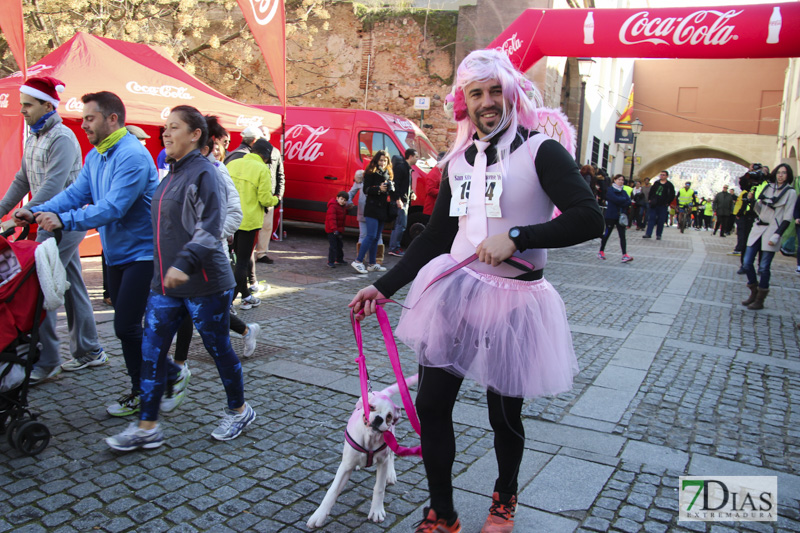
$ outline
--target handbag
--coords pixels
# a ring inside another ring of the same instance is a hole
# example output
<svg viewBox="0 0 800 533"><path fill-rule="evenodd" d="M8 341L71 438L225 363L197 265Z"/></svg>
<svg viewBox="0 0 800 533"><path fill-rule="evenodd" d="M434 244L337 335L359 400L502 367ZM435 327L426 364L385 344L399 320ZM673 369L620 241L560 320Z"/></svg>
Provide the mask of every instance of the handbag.
<svg viewBox="0 0 800 533"><path fill-rule="evenodd" d="M626 213L621 213L619 216L618 223L623 226L627 226L629 222L628 217Z"/></svg>

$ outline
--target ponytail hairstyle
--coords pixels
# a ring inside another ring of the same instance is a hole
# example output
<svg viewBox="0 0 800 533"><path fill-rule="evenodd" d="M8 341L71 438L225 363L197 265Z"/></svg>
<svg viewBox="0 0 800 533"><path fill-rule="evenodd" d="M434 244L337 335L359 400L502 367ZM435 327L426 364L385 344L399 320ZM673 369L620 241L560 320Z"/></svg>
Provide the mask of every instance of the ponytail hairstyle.
<svg viewBox="0 0 800 533"><path fill-rule="evenodd" d="M498 80L504 97L503 113L501 119L493 132L480 139L487 141L501 134L497 147L500 157L501 167L506 165L511 145L517 135L519 125L532 131L538 127L537 106L541 106L541 96L530 80L514 67L506 54L496 49L487 49L472 51L458 67L455 84L451 92L445 99L445 112L457 122L456 138L450 150L439 164L443 167L447 162L463 153L472 143L472 138L477 129L468 115L464 91L465 87L471 83Z"/></svg>

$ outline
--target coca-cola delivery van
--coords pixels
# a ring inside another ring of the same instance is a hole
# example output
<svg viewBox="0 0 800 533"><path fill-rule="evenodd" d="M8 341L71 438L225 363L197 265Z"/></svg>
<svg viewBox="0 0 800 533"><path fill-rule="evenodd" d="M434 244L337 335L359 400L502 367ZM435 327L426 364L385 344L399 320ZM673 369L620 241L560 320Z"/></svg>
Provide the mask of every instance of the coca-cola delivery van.
<svg viewBox="0 0 800 533"><path fill-rule="evenodd" d="M425 194L425 177L435 164L437 152L421 129L408 119L389 113L366 110L301 107L287 107L284 159L286 186L284 197L284 219L324 224L327 202L342 190L349 191L354 181L355 172L367 166L376 151L385 150L392 156L403 156L406 148L416 148L419 158L412 174L413 188L418 198L410 207L407 227L420 220ZM274 146L280 147L280 131L274 131L270 140ZM255 106L276 113L282 113L280 106ZM347 216L348 227L359 227L354 216Z"/></svg>

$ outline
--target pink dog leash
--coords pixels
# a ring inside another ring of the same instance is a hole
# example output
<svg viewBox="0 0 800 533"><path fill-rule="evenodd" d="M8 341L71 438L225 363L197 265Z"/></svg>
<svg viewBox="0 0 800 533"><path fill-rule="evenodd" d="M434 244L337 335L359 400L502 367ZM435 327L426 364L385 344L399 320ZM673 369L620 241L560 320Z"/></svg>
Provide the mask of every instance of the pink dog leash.
<svg viewBox="0 0 800 533"><path fill-rule="evenodd" d="M406 309L411 309L392 299L377 299L376 314L384 339L389 357L397 382L402 401L410 422L417 434L421 436L421 429L417 415L401 366L398 350L387 314L382 305L388 303L394 303ZM359 368L360 383L365 424L369 422L369 407L368 394L372 391L363 350L363 341L360 324L355 318L355 315L351 309L350 317L359 354L356 360ZM421 457L421 445L411 448L400 446L392 432L388 431L384 433L384 439L392 451L401 456L417 455ZM473 254L435 277L423 290L419 297L434 284L454 272L468 265L478 259L478 254ZM503 261L526 272L532 272L536 269L532 264L520 258L512 257Z"/></svg>

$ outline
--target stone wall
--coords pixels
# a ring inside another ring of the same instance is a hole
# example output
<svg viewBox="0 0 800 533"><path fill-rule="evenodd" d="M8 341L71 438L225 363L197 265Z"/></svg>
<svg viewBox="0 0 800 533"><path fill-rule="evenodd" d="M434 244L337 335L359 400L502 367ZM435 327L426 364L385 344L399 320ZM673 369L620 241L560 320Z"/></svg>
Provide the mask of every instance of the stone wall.
<svg viewBox="0 0 800 533"><path fill-rule="evenodd" d="M353 4L337 3L329 7L331 17L325 21L309 22L308 34L296 34L287 37L287 89L289 105L343 108L364 108L365 100L367 109L394 113L413 120L419 125L420 111L412 109L415 96L431 97L431 109L425 112L424 130L438 150L445 150L455 130L455 125L445 117L442 107L443 99L449 90L454 69L453 58L454 43L443 43L434 33L433 18L429 19L428 35L422 35L425 25L424 12L393 15L387 12L378 17L358 18ZM248 73L256 83L232 85L227 91L232 97L247 103L278 104L269 75L261 57L253 57L254 72ZM438 14L446 20L449 15L455 25L456 12Z"/></svg>

